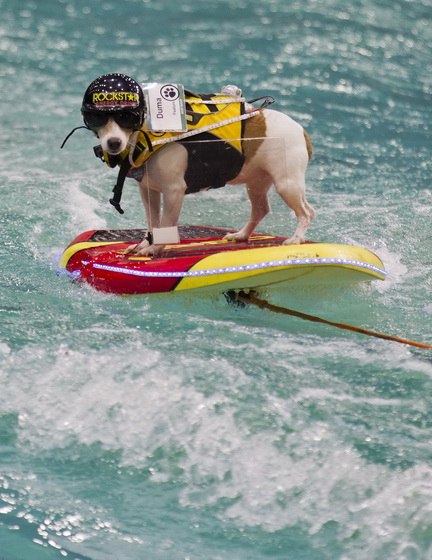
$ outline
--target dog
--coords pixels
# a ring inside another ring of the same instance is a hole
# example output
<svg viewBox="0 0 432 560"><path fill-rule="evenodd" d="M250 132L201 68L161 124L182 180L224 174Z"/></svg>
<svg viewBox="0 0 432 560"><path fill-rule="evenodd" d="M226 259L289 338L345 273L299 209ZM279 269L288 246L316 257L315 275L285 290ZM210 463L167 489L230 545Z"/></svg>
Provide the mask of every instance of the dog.
<svg viewBox="0 0 432 560"><path fill-rule="evenodd" d="M273 185L283 201L295 214L297 222L294 234L284 241L284 245L299 244L304 241L306 232L315 214L314 208L305 199L305 174L308 163L312 156L312 149L309 137L301 126L287 115L271 109L263 108L256 112L255 116L245 119L243 128L244 162L238 174L226 183L231 185L245 184L251 206L250 215L246 224L237 232L226 235L225 239L234 242L247 241L250 236L270 210L268 195L269 190ZM148 229L157 228L167 228L177 226L187 188L186 177L189 161L188 152L184 144L174 141L153 153L142 167L142 174L137 180L146 215ZM122 153L130 144L134 129L117 124L114 113L107 113L103 125L90 127L99 139L103 151L114 157ZM131 247L128 252L141 256L159 256L163 251L165 245L154 245L147 238Z"/></svg>

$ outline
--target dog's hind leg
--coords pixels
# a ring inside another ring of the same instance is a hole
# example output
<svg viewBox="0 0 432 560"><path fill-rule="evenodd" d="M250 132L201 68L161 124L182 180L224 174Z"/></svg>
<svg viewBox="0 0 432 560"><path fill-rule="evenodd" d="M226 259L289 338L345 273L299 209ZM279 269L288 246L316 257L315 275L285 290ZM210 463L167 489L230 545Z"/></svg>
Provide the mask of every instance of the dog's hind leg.
<svg viewBox="0 0 432 560"><path fill-rule="evenodd" d="M248 240L250 236L259 224L269 212L270 208L268 197L268 192L272 183L271 178L267 175L262 175L257 179L255 178L253 183L249 182L246 186L251 206L250 216L248 222L238 232L225 235L226 240L239 242Z"/></svg>
<svg viewBox="0 0 432 560"><path fill-rule="evenodd" d="M295 180L285 178L279 181L275 181L275 187L277 192L285 202L295 213L297 220L296 228L293 236L284 241L284 245L291 244L299 244L304 241L306 232L315 215L313 207L306 201L305 194L305 185L303 177L299 177Z"/></svg>

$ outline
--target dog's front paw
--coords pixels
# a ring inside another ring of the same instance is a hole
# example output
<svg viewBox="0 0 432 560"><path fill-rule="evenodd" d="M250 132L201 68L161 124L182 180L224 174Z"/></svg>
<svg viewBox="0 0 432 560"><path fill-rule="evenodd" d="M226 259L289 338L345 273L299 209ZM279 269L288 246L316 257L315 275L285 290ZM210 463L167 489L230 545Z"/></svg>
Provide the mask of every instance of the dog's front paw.
<svg viewBox="0 0 432 560"><path fill-rule="evenodd" d="M303 241L303 240L295 236L294 237L287 239L281 244L284 245L298 245L302 243Z"/></svg>
<svg viewBox="0 0 432 560"><path fill-rule="evenodd" d="M136 251L141 244L142 246L142 243L138 244L131 245L125 249L124 253L127 254L136 254Z"/></svg>
<svg viewBox="0 0 432 560"><path fill-rule="evenodd" d="M143 249L139 250L138 255L141 256L152 256L156 257L161 256L164 250L165 246L166 245L150 245L150 246Z"/></svg>
<svg viewBox="0 0 432 560"><path fill-rule="evenodd" d="M233 233L232 233L225 235L223 239L227 241L238 242L244 242L248 240L248 236L247 236L240 231L239 232Z"/></svg>
<svg viewBox="0 0 432 560"><path fill-rule="evenodd" d="M140 243L129 247L126 249L125 254L129 254L139 256L159 256L163 252L165 245L150 245L148 241L145 240Z"/></svg>

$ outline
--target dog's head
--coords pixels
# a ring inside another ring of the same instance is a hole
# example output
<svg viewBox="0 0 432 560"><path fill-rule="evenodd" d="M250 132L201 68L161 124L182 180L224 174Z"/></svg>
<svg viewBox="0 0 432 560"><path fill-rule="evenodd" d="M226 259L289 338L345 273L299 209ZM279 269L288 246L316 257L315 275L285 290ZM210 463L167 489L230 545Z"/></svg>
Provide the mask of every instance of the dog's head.
<svg viewBox="0 0 432 560"><path fill-rule="evenodd" d="M102 75L92 82L87 89L84 96L81 111L85 125L93 131L100 140L102 149L112 155L120 154L126 148L129 138L133 131L140 129L144 120L146 108L143 92L139 84L131 78L123 74L115 74Z"/></svg>

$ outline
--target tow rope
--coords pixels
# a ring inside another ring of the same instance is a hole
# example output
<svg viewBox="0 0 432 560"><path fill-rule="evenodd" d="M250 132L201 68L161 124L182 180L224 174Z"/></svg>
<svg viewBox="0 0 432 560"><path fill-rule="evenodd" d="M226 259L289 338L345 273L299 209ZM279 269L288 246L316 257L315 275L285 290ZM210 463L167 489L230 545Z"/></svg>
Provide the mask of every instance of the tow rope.
<svg viewBox="0 0 432 560"><path fill-rule="evenodd" d="M322 323L342 329L348 330L369 336L385 339L421 348L432 348L432 345L424 344L388 335L365 329L341 323L333 322L316 316L310 315L286 308L274 305L267 301L257 297L255 291L251 291L247 294L244 292L235 293L235 298L240 302L247 304L253 304L261 309L266 309L276 313L284 314L294 316L306 320L314 322Z"/></svg>

